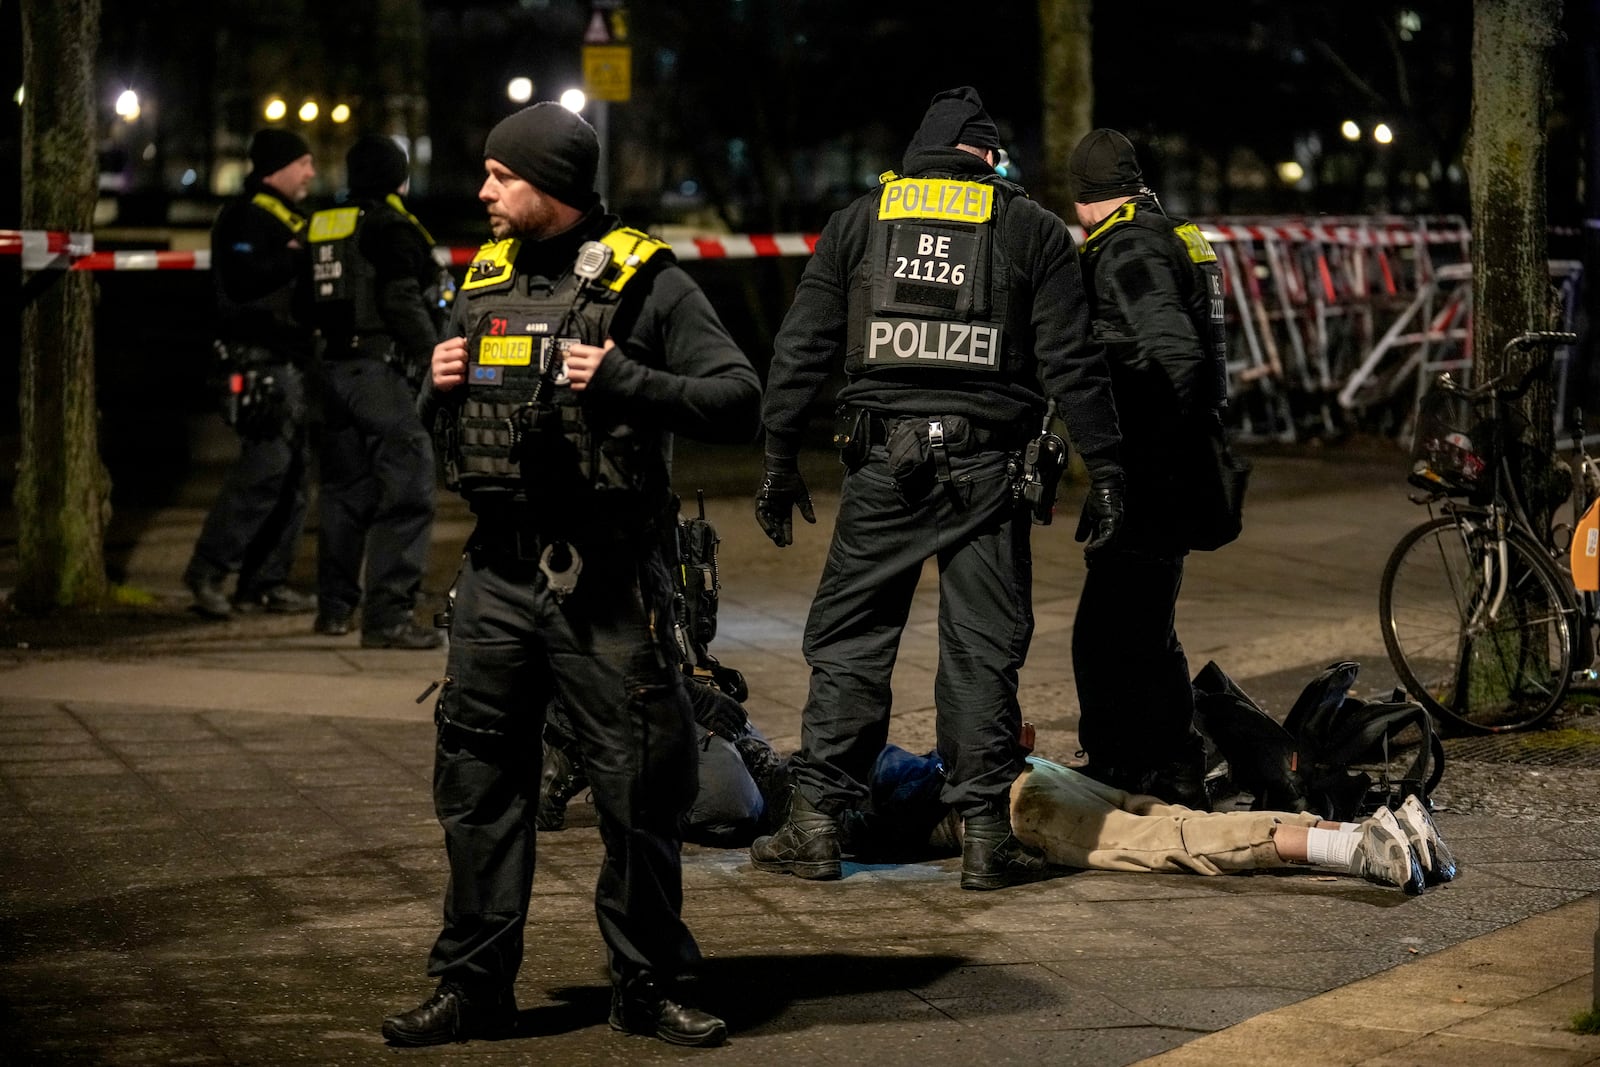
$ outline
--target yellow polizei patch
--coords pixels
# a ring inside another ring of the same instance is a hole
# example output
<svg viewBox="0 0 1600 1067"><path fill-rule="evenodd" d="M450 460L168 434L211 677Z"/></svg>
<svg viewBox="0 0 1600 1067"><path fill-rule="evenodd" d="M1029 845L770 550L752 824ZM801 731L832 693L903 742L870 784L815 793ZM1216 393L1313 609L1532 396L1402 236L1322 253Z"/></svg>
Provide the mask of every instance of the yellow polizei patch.
<svg viewBox="0 0 1600 1067"><path fill-rule="evenodd" d="M900 178L884 183L879 206L878 219L937 219L967 223L984 223L991 218L993 206L993 188L987 184L947 179L913 178Z"/></svg>
<svg viewBox="0 0 1600 1067"><path fill-rule="evenodd" d="M486 336L479 339L477 362L482 365L501 366L530 366L531 362L533 338L529 336Z"/></svg>
<svg viewBox="0 0 1600 1067"><path fill-rule="evenodd" d="M318 211L312 216L308 235L311 242L326 242L347 238L354 233L361 214L360 207L344 207Z"/></svg>

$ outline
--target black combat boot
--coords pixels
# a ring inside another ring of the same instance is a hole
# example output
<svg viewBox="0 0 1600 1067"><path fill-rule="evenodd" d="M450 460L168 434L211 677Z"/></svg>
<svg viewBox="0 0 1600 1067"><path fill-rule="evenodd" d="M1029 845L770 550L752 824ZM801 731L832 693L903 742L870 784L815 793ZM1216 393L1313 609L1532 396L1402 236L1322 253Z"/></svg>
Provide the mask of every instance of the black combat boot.
<svg viewBox="0 0 1600 1067"><path fill-rule="evenodd" d="M542 831L559 831L565 829L567 804L572 798L588 787L588 781L575 752L566 745L552 742L547 738L544 742L540 798L535 820L536 829Z"/></svg>
<svg viewBox="0 0 1600 1067"><path fill-rule="evenodd" d="M1206 763L1203 737L1192 731L1179 748L1179 754L1157 766L1147 774L1137 791L1156 796L1169 803L1180 805L1199 811L1210 811L1211 804L1206 785Z"/></svg>
<svg viewBox="0 0 1600 1067"><path fill-rule="evenodd" d="M1008 814L969 816L965 821L963 837L961 888L973 890L993 890L1040 880L1052 873L1042 853L1024 844L1013 835Z"/></svg>
<svg viewBox="0 0 1600 1067"><path fill-rule="evenodd" d="M750 847L750 856L755 869L774 873L787 873L813 880L838 879L841 875L841 853L839 827L833 817L817 812L796 788L792 793L786 822L772 835L757 838Z"/></svg>
<svg viewBox="0 0 1600 1067"><path fill-rule="evenodd" d="M493 990L468 986L448 980L442 982L432 996L413 1009L383 1019L381 1033L390 1044L411 1047L418 1047L479 1038L496 1038L510 1036L516 1028L517 1010L511 990Z"/></svg>
<svg viewBox="0 0 1600 1067"><path fill-rule="evenodd" d="M653 1036L671 1044L694 1047L710 1047L722 1044L727 1037L727 1027L722 1019L665 995L650 982L630 984L626 992L614 988L608 1025L615 1031Z"/></svg>

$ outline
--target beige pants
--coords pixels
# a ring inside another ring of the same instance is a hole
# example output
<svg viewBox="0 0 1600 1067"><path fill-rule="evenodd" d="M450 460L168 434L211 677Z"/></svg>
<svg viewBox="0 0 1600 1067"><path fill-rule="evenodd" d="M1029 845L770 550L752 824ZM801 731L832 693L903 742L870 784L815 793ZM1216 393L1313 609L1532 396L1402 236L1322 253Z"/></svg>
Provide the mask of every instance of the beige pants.
<svg viewBox="0 0 1600 1067"><path fill-rule="evenodd" d="M1279 857L1270 835L1279 823L1313 827L1320 819L1312 813L1262 812L1203 812L1163 802L1152 796L1129 794L1047 760L1029 757L1029 767L1014 784L1011 791L1012 830L1020 840L1042 850L1053 865L1119 871L1191 872L1209 875L1245 870L1291 866Z"/></svg>

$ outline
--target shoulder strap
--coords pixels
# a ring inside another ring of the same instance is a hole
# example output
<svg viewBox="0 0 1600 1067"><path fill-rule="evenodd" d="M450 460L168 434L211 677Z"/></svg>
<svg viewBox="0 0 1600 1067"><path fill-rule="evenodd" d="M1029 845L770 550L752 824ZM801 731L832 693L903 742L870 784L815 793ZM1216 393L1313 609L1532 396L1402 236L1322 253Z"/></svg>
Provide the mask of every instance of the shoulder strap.
<svg viewBox="0 0 1600 1067"><path fill-rule="evenodd" d="M493 289L510 285L513 279L515 259L520 248L520 241L515 238L507 238L500 241L487 243L481 246L470 266L461 288L466 293Z"/></svg>
<svg viewBox="0 0 1600 1067"><path fill-rule="evenodd" d="M610 290L618 292L648 263L659 254L664 257L656 262L664 264L673 261L670 245L639 230L628 227L617 227L599 239L612 253L612 262L607 274L605 283Z"/></svg>
<svg viewBox="0 0 1600 1067"><path fill-rule="evenodd" d="M306 219L291 210L280 200L264 192L256 192L250 202L255 206L267 212L283 224L292 234L296 234L307 225Z"/></svg>
<svg viewBox="0 0 1600 1067"><path fill-rule="evenodd" d="M407 208L398 194L390 192L383 201L418 229L425 240L431 247L434 243L434 239L426 228Z"/></svg>

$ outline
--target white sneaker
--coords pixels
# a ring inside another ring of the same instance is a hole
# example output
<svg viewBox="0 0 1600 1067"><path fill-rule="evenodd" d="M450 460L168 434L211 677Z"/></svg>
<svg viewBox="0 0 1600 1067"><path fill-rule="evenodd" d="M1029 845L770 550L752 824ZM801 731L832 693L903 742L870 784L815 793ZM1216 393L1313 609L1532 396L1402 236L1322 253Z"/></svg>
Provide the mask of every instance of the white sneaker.
<svg viewBox="0 0 1600 1067"><path fill-rule="evenodd" d="M1405 832L1387 807L1381 807L1359 826L1360 838L1351 865L1351 872L1377 884L1398 887L1410 895L1420 894L1426 884L1420 861L1410 845Z"/></svg>
<svg viewBox="0 0 1600 1067"><path fill-rule="evenodd" d="M1417 795L1410 794L1395 815L1412 849L1417 855L1421 863L1426 884L1435 885L1451 881L1456 877L1458 868L1451 851L1442 840L1428 811Z"/></svg>

